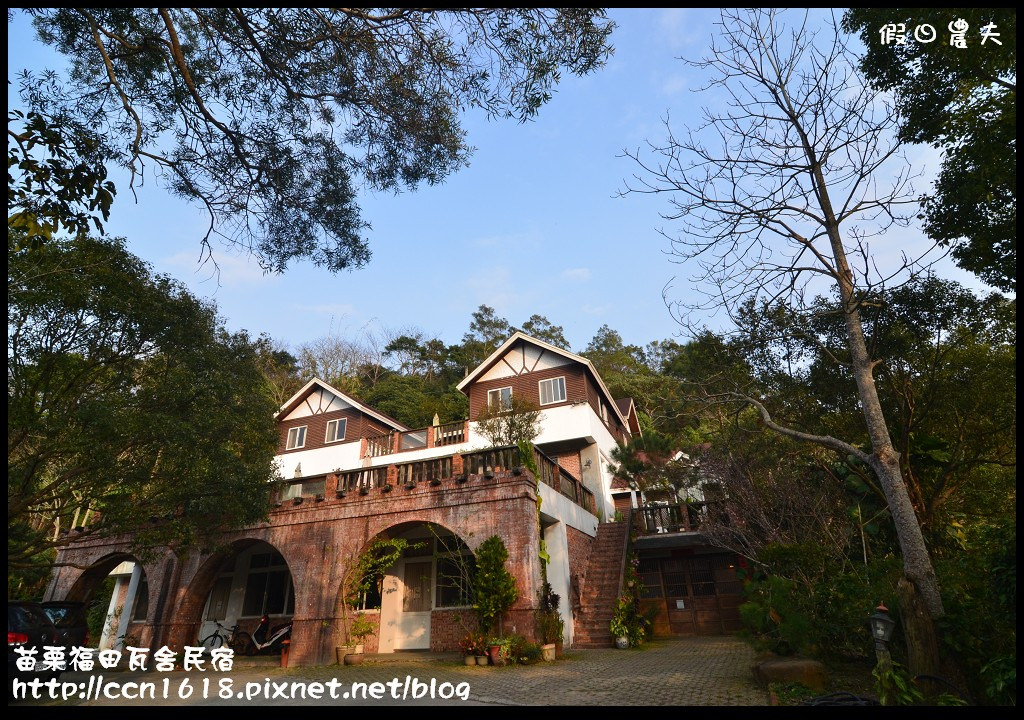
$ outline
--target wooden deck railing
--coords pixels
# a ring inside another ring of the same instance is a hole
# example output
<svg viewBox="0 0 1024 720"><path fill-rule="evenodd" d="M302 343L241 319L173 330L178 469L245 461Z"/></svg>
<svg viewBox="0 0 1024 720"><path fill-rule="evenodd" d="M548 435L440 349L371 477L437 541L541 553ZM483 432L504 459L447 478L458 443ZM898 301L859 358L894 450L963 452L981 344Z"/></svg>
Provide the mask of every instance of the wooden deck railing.
<svg viewBox="0 0 1024 720"><path fill-rule="evenodd" d="M724 506L722 502L692 502L672 504L653 505L637 508L634 512L634 526L639 534L648 535L698 531L708 518L710 513L724 513Z"/></svg>

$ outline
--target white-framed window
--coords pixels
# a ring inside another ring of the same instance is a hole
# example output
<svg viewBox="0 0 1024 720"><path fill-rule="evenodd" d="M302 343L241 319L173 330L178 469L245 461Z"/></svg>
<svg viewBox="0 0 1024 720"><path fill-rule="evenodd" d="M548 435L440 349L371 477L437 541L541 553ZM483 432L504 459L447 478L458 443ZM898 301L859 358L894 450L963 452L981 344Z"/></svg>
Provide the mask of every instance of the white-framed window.
<svg viewBox="0 0 1024 720"><path fill-rule="evenodd" d="M289 450L304 447L306 434L307 426L301 426L289 429L287 439L286 449Z"/></svg>
<svg viewBox="0 0 1024 720"><path fill-rule="evenodd" d="M294 613L294 598L291 577L288 567L281 555L276 552L255 554L251 557L243 601L242 617L258 617L264 614L271 615L290 615Z"/></svg>
<svg viewBox="0 0 1024 720"><path fill-rule="evenodd" d="M566 401L566 395L565 380L564 376L554 378L540 381L539 386L540 404L544 405Z"/></svg>
<svg viewBox="0 0 1024 720"><path fill-rule="evenodd" d="M609 420L608 419L608 409L605 403L602 400L601 405L601 417L605 424L608 424Z"/></svg>
<svg viewBox="0 0 1024 720"><path fill-rule="evenodd" d="M340 441L345 439L347 427L347 418L332 420L327 423L325 443L328 443Z"/></svg>
<svg viewBox="0 0 1024 720"><path fill-rule="evenodd" d="M493 410L511 410L512 386L492 389L488 391L487 398L488 409Z"/></svg>

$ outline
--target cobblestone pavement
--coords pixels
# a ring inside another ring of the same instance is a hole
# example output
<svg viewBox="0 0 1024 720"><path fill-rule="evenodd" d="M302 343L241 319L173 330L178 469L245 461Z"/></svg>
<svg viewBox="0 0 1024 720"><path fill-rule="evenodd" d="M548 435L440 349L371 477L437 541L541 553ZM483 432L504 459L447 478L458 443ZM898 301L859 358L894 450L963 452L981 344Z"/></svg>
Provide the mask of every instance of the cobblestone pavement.
<svg viewBox="0 0 1024 720"><path fill-rule="evenodd" d="M405 660L348 667L326 666L287 669L249 667L224 675L209 673L112 673L104 680L123 684L130 681L157 681L157 704L193 705L256 704L287 705L291 704L388 705L411 703L442 705L461 704L531 705L766 705L767 695L752 680L753 651L738 638L725 636L656 641L640 649L574 650L555 663L520 667L471 667L449 662ZM268 681L292 692L291 684L327 683L337 678L339 699L305 700L282 694L266 698ZM344 698L354 683L389 683L395 678L395 693L387 686L379 699L360 696ZM446 681L456 693L453 699L431 698L429 692L414 701L416 680L422 692L433 680L437 691ZM232 695L245 690L250 682L254 698L217 699L221 679L228 679ZM143 702L105 698L84 703L73 697L66 704L132 705ZM186 678L195 690L189 698L181 698L178 689ZM80 681L88 675L67 673L61 681ZM165 677L171 690L166 701L160 698ZM209 679L208 699L201 698L202 680ZM400 699L409 676L408 699ZM468 682L468 701L458 696L467 692Z"/></svg>

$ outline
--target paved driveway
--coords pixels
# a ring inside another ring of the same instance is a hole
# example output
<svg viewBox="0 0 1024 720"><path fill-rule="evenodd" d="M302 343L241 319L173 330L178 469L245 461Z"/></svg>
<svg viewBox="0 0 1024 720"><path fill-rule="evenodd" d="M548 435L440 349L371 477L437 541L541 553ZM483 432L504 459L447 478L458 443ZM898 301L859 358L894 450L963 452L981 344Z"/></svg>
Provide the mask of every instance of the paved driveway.
<svg viewBox="0 0 1024 720"><path fill-rule="evenodd" d="M765 705L767 695L754 684L750 668L754 654L745 643L735 637L705 637L653 642L642 649L575 650L556 663L521 667L469 667L451 662L406 661L364 664L352 667L325 666L284 670L277 668L240 668L230 674L198 673L108 673L104 679L125 688L125 682L156 682L156 704L192 705L255 704L290 705L294 704L379 705L421 704L584 705ZM337 699L330 699L327 691L322 699L298 698L299 691L334 681ZM86 701L70 697L66 704L135 705L143 702L105 697ZM88 675L67 673L61 680L80 682ZM179 689L184 681L194 689L187 699ZM203 680L208 680L207 699L202 697ZM166 701L161 697L166 679L169 692ZM373 683L379 683L375 698L369 693ZM234 696L226 700L218 698L219 691ZM367 688L353 687L352 683L365 683ZM435 697L430 698L431 679ZM446 690L450 699L440 697Z"/></svg>

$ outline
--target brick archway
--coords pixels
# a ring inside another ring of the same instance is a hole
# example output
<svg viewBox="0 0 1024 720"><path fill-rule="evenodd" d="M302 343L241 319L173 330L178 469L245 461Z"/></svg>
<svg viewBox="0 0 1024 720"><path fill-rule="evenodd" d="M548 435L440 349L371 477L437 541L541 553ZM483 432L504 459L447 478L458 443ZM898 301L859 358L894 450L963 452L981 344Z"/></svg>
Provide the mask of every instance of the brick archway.
<svg viewBox="0 0 1024 720"><path fill-rule="evenodd" d="M302 584L296 581L292 563L289 559L288 547L283 548L264 537L242 537L232 541L227 545L197 559L190 564L199 565L190 575L180 591L167 627L166 637L171 648L197 644L199 631L203 621L203 611L216 580L228 564L234 562L240 553L256 545L266 545L282 556L292 579L292 590L297 604L303 591Z"/></svg>

